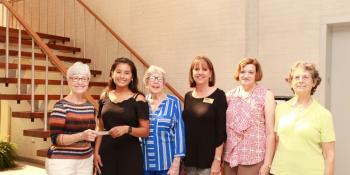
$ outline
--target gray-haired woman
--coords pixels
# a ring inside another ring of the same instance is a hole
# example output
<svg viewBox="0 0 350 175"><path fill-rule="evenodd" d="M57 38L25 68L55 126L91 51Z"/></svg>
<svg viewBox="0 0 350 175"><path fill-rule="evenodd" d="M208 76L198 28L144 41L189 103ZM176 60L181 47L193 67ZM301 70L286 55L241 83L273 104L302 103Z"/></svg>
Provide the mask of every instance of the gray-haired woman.
<svg viewBox="0 0 350 175"><path fill-rule="evenodd" d="M77 175L91 175L93 172L93 149L90 142L95 140L96 135L95 128L95 114L96 112L94 106L83 97L88 88L90 77L90 71L88 66L80 62L76 62L67 70L67 79L70 92L67 96L57 102L49 118L49 122L50 128L52 145L48 152L48 158L46 161L46 170L49 175L61 175L63 171L64 174Z"/></svg>
<svg viewBox="0 0 350 175"><path fill-rule="evenodd" d="M179 170L181 158L185 156L185 150L184 125L182 117L181 102L177 97L164 93L165 77L165 72L161 67L151 65L146 71L143 80L146 87L149 91L149 93L146 97L149 107L150 133L148 137L142 139L142 143L144 158L145 175L179 175Z"/></svg>

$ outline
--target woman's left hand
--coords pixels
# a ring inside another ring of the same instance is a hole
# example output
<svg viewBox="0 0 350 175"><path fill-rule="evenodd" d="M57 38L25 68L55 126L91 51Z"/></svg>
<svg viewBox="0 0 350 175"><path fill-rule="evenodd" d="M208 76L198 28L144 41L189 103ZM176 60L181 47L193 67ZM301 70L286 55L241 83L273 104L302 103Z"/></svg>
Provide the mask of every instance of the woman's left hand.
<svg viewBox="0 0 350 175"><path fill-rule="evenodd" d="M221 173L221 162L217 160L213 160L212 164L211 169L210 175L220 175Z"/></svg>
<svg viewBox="0 0 350 175"><path fill-rule="evenodd" d="M109 134L110 134L112 138L116 138L121 136L127 133L128 131L129 126L116 126L114 127L109 130Z"/></svg>
<svg viewBox="0 0 350 175"><path fill-rule="evenodd" d="M178 157L176 157L173 161L171 166L167 173L167 175L179 175L180 160L182 160Z"/></svg>

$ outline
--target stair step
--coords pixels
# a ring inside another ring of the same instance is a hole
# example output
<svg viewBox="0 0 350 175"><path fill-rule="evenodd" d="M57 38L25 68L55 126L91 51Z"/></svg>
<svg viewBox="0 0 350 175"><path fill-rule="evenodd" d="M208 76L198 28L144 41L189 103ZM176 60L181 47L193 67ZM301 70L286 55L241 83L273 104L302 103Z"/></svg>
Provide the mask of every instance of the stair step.
<svg viewBox="0 0 350 175"><path fill-rule="evenodd" d="M42 38L47 39L58 41L65 42L69 42L71 38L54 35L48 34L38 32L37 34ZM15 37L16 35L18 38L18 29L10 28L9 27L9 32L11 37ZM21 31L22 38L27 39L31 39L31 37L25 30L21 30L22 32ZM0 35L6 36L6 27L4 27L0 26Z"/></svg>
<svg viewBox="0 0 350 175"><path fill-rule="evenodd" d="M48 148L44 149L41 149L37 150L37 156L42 157L47 157L48 149Z"/></svg>
<svg viewBox="0 0 350 175"><path fill-rule="evenodd" d="M0 99L9 100L29 100L31 99L31 95L25 95L9 94L0 94ZM60 95L48 95L48 100L58 100L60 99ZM34 99L37 100L44 100L44 95L35 95ZM93 98L97 100L101 97L98 95L92 95Z"/></svg>
<svg viewBox="0 0 350 175"><path fill-rule="evenodd" d="M16 84L17 82L17 78L0 78L0 83L9 83ZM107 83L103 82L91 82L90 81L89 86L106 87L107 85ZM48 80L48 84L51 85L60 85L61 83L61 81L59 80ZM45 79L35 79L35 85L41 84L45 84ZM22 77L21 82L21 84L31 84L31 79L23 79ZM67 85L67 81L63 81L64 85Z"/></svg>
<svg viewBox="0 0 350 175"><path fill-rule="evenodd" d="M31 118L29 119L38 118L44 118L44 112L35 112L25 111L21 111L19 112L12 112L12 117L17 118ZM48 112L48 117L51 113L52 112Z"/></svg>
<svg viewBox="0 0 350 175"><path fill-rule="evenodd" d="M23 130L23 134L24 136L28 136L40 138L46 138L50 137L50 132L49 130L45 131L43 130L45 129L42 128L38 129L27 129Z"/></svg>
<svg viewBox="0 0 350 175"><path fill-rule="evenodd" d="M25 64L21 64L21 70L29 70L33 69L31 67L32 65ZM102 72L97 70L90 70L90 71L93 76L100 75L102 74ZM18 64L13 63L9 63L9 69L16 69L18 68ZM35 68L35 70L45 71L45 66L40 66L36 65ZM59 70L55 67L50 66L49 68L48 66L48 70L50 71L59 72ZM5 70L6 66L5 63L1 63L0 61L0 68L4 68Z"/></svg>
<svg viewBox="0 0 350 175"><path fill-rule="evenodd" d="M86 58L82 58L66 56L61 56L57 55L57 56L61 61L72 62L74 63L75 62L79 61L85 63L91 63L91 59ZM42 53L35 53L35 59L45 59L46 57L46 55ZM27 52L23 51L21 53L22 57L32 57L32 53L31 52ZM12 56L18 56L18 51L16 50L9 50L9 55ZM5 49L0 49L0 55L5 55Z"/></svg>
<svg viewBox="0 0 350 175"><path fill-rule="evenodd" d="M52 49L63 51L71 52L75 53L76 52L80 52L81 49L76 47L69 46L59 45L48 43L47 46ZM22 39L21 43L24 45L32 45L32 42L30 38L30 40L26 39ZM9 43L13 43L18 44L18 37L9 37ZM6 37L0 35L0 42L6 42Z"/></svg>

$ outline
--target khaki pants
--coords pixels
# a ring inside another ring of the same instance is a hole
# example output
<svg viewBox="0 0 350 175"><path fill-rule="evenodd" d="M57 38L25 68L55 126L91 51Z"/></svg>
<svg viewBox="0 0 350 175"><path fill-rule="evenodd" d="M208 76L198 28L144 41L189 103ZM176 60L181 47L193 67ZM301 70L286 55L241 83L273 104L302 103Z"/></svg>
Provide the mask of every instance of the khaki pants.
<svg viewBox="0 0 350 175"><path fill-rule="evenodd" d="M49 175L63 175L61 174L68 175L92 175L93 173L93 156L88 157L90 158L82 159L48 159L47 157L45 164L46 169L46 173Z"/></svg>

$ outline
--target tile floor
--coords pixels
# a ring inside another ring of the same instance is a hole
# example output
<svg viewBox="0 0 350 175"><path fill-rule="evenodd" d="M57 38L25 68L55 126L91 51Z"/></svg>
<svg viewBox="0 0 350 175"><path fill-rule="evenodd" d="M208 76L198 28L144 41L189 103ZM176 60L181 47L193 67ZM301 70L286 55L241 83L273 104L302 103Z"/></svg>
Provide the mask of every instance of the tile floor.
<svg viewBox="0 0 350 175"><path fill-rule="evenodd" d="M17 162L18 164L19 165L15 168L4 171L0 171L0 175L46 175L45 168L43 166L30 163L24 162Z"/></svg>

